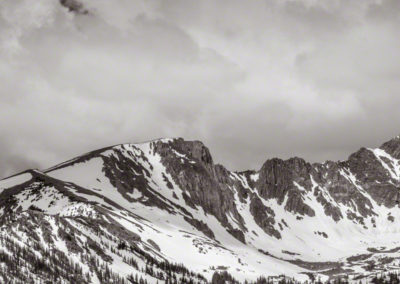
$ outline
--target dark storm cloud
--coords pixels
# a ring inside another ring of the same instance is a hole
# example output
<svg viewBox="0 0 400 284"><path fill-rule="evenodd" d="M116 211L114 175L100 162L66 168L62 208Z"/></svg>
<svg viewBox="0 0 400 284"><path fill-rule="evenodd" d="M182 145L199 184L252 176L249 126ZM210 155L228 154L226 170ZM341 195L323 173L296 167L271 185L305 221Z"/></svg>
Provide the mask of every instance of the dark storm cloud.
<svg viewBox="0 0 400 284"><path fill-rule="evenodd" d="M26 1L5 0L0 3L0 98L1 112L0 177L30 167L47 167L81 153L108 145L126 142L138 142L160 137L182 137L202 140L211 149L215 159L233 169L259 168L265 159L277 156L284 158L297 155L312 161L343 159L361 146L376 146L400 132L399 119L400 34L398 1L290 0L240 1L236 0L206 1L179 0L149 1L115 0L82 0L89 15L74 15L54 0Z"/></svg>

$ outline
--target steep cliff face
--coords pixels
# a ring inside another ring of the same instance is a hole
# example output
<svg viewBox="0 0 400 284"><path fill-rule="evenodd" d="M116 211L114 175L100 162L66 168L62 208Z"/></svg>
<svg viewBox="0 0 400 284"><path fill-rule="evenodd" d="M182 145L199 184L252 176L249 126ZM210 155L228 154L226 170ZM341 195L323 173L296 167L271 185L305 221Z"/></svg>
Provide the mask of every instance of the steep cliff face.
<svg viewBox="0 0 400 284"><path fill-rule="evenodd" d="M400 135L394 138L383 144L383 145L379 148L385 151L394 158L396 159L400 159Z"/></svg>
<svg viewBox="0 0 400 284"><path fill-rule="evenodd" d="M363 148L349 157L348 163L349 169L353 172L361 187L370 194L373 199L378 203L390 208L396 205L398 186L398 177L392 177L388 168L391 164L386 155L380 156L385 151L380 149L371 150Z"/></svg>
<svg viewBox="0 0 400 284"><path fill-rule="evenodd" d="M35 248L42 253L50 247L62 246L66 260L70 257L89 273L75 276L88 284L96 277L102 276L88 261L99 261L123 278L139 275L154 283L162 279L149 272L140 262L151 260L159 265L157 271L165 276L161 263L185 263L186 268L200 274L197 279L201 283L222 266L239 279L254 279L261 275L285 274L304 280L307 276L301 272L314 273L324 277L337 275L346 270L356 275L367 272L365 267L372 261L376 263L376 269L397 268L396 255L400 233L396 225L400 218L399 198L400 186L400 140L398 136L376 149L362 148L344 161L311 164L298 157L286 160L276 159L267 160L259 170L232 172L221 165L215 164L208 148L200 141L186 141L182 139L162 139L140 144L124 144L93 151L44 171L31 170L16 176L0 181L0 221L4 236L12 228L14 241L27 249L31 239L38 243ZM37 223L43 232L25 235ZM12 220L22 223L17 227L11 227ZM55 233L54 223L63 225ZM358 258L357 254L369 254L368 258ZM383 256L387 257L387 263L379 262ZM122 250L110 247L111 242ZM9 239L4 239L3 243L11 244ZM327 267L333 268L331 272L326 271Z"/></svg>
<svg viewBox="0 0 400 284"><path fill-rule="evenodd" d="M310 177L310 173L312 168L310 164L299 158L293 158L285 161L278 159L273 159L268 161L262 166L256 187L261 196L266 199L276 199L280 205L285 201L285 210L302 215L315 216L314 210L304 202L304 198L301 187L309 191L312 185Z"/></svg>
<svg viewBox="0 0 400 284"><path fill-rule="evenodd" d="M238 213L234 201L234 191L231 189L234 183L230 178L230 172L220 165L214 165L212 157L209 151L201 141L186 141L180 138L166 143L159 141L154 144L154 152L160 155L162 164L166 167L166 171L171 175L173 180L184 192L183 196L187 205L196 208L196 206L201 207L205 213L214 215L221 224L227 228L229 232L244 242L244 238L240 231L235 230L228 221L229 213L237 220L241 230L245 230L242 218Z"/></svg>

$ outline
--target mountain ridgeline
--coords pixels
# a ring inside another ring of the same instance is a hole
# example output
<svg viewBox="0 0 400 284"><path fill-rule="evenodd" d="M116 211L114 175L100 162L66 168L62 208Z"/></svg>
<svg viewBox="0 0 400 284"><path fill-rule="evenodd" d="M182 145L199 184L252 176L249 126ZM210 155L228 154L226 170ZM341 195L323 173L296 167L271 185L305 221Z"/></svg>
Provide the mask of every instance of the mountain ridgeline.
<svg viewBox="0 0 400 284"><path fill-rule="evenodd" d="M344 161L311 164L298 157L285 160L275 158L266 161L259 170L233 172L214 162L211 153L202 142L180 139L163 139L137 144L123 144L96 150L45 170L29 170L0 181L0 282L15 283L98 283L211 283L267 283L279 280L291 283L316 280L371 281L379 271L383 280L386 272L391 278L400 266L400 194L400 135L375 149L362 148Z"/></svg>

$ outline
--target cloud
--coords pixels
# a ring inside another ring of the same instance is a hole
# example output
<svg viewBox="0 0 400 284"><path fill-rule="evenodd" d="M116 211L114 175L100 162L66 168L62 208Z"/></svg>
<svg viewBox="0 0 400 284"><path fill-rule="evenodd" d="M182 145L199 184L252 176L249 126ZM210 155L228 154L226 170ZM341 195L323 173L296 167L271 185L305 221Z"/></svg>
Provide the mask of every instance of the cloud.
<svg viewBox="0 0 400 284"><path fill-rule="evenodd" d="M117 143L142 141L160 137L182 137L202 140L209 146L217 161L233 169L259 168L265 159L277 156L285 158L297 155L315 161L342 159L361 146L375 146L399 132L399 82L400 68L398 17L396 1L292 0L241 1L235 0L212 1L172 0L163 1L99 0L81 1L89 14L74 14L54 0L22 1L5 0L0 3L0 97L1 110L0 177L32 166L47 167L87 151Z"/></svg>

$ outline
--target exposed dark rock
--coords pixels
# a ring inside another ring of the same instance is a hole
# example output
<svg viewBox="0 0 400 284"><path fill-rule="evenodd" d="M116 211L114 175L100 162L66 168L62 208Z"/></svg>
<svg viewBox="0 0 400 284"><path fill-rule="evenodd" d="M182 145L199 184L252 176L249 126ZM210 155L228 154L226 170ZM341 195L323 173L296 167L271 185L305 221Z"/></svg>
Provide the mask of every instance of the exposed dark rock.
<svg viewBox="0 0 400 284"><path fill-rule="evenodd" d="M137 161L138 158L146 161L147 159L144 154L138 148L137 150L141 154L138 156L128 150L128 155L132 156L130 158L115 149L113 155L107 156L100 156L103 160L103 172L110 182L124 198L131 202L138 201L150 206L154 206L166 210L171 213L173 212L173 208L169 202L160 194L149 185L147 178L150 178L150 172ZM136 190L141 191L142 197L138 200L133 199L129 194L132 194ZM123 145L120 146L124 149Z"/></svg>
<svg viewBox="0 0 400 284"><path fill-rule="evenodd" d="M229 172L225 168L220 165L214 165L213 160L209 151L200 141L185 141L180 138L168 143L160 141L154 143L154 151L160 155L163 164L171 175L177 185L184 191L183 196L186 203L193 208L197 206L203 208L206 213L214 215L221 223L224 226L231 230L233 229L227 219L228 212L236 219L243 230L246 230L243 224L242 216L238 213L234 200L234 194L231 188L235 185L239 187L238 183L234 183L229 176ZM186 159L182 158L181 155L185 155ZM176 156L178 152L180 156Z"/></svg>
<svg viewBox="0 0 400 284"><path fill-rule="evenodd" d="M312 168L310 164L299 158L292 158L286 161L279 159L272 159L265 162L260 171L259 178L256 184L257 189L262 198L269 199L277 199L278 203L282 204L287 196L285 208L289 212L301 214L302 215L315 216L314 210L304 202L303 194L298 187L302 187L306 190L311 190L311 184L310 173ZM299 185L295 186L295 182Z"/></svg>
<svg viewBox="0 0 400 284"><path fill-rule="evenodd" d="M353 256L347 258L347 261L352 262L360 261L365 260L371 257L372 257L373 254L363 254L359 255Z"/></svg>
<svg viewBox="0 0 400 284"><path fill-rule="evenodd" d="M185 221L192 225L198 230L204 233L204 235L205 235L210 238L213 239L215 238L213 231L208 227L209 226L202 221L186 217L184 217Z"/></svg>
<svg viewBox="0 0 400 284"><path fill-rule="evenodd" d="M353 221L358 223L362 225L366 224L364 222L364 217L360 216L359 217L356 213L348 211L347 212L347 217L349 220L353 220Z"/></svg>
<svg viewBox="0 0 400 284"><path fill-rule="evenodd" d="M314 232L314 233L319 235L325 238L328 238L328 235L324 232L316 231L318 232Z"/></svg>
<svg viewBox="0 0 400 284"><path fill-rule="evenodd" d="M233 236L240 241L245 244L246 242L244 234L241 230L237 229L228 229L227 231Z"/></svg>
<svg viewBox="0 0 400 284"><path fill-rule="evenodd" d="M255 221L268 235L273 236L278 239L282 238L281 237L280 232L276 230L274 226L275 222L275 218L274 220L275 215L272 209L264 205L260 199L255 194L251 200L250 207L250 211L253 216Z"/></svg>
<svg viewBox="0 0 400 284"><path fill-rule="evenodd" d="M396 137L383 144L380 148L384 150L388 153L393 157L397 159L400 159L400 135Z"/></svg>
<svg viewBox="0 0 400 284"><path fill-rule="evenodd" d="M384 168L379 160L375 156L372 151L362 147L359 151L351 155L347 163L352 172L361 183L361 185L372 197L378 204L382 204L390 208L398 204L400 200L400 195L398 181L393 182L388 171Z"/></svg>
<svg viewBox="0 0 400 284"><path fill-rule="evenodd" d="M159 252L161 252L161 250L157 243L150 239L148 239L147 242L154 248Z"/></svg>
<svg viewBox="0 0 400 284"><path fill-rule="evenodd" d="M339 208L330 202L327 201L323 194L321 190L317 188L315 188L314 191L314 195L319 203L321 203L324 208L324 211L327 216L331 216L333 219L336 222L343 218L343 217Z"/></svg>

